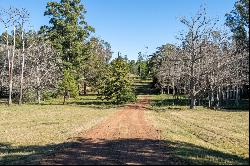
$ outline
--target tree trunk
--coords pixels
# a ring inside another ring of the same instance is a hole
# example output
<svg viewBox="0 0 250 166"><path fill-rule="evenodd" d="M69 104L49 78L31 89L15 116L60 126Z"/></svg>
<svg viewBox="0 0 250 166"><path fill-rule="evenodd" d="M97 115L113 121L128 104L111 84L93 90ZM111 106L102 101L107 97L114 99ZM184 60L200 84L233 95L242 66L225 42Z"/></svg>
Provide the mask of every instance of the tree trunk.
<svg viewBox="0 0 250 166"><path fill-rule="evenodd" d="M221 94L220 86L217 91L217 95L216 96L217 102L216 107L219 108L220 108L220 92Z"/></svg>
<svg viewBox="0 0 250 166"><path fill-rule="evenodd" d="M41 99L40 95L41 95L40 89L41 83L40 84L39 70L38 64L37 63L36 69L36 73L37 85L37 89L36 87L37 91L37 99L39 105L41 103Z"/></svg>
<svg viewBox="0 0 250 166"><path fill-rule="evenodd" d="M13 68L14 64L15 48L15 41L16 43L15 38L15 30L16 32L15 27L14 25L13 31L14 29L13 33L14 37L13 35L13 46L12 55L10 67L9 83L9 100L8 104L11 105L12 103L12 96L13 80Z"/></svg>
<svg viewBox="0 0 250 166"><path fill-rule="evenodd" d="M161 88L161 94L164 94L164 91L162 87Z"/></svg>
<svg viewBox="0 0 250 166"><path fill-rule="evenodd" d="M63 105L65 105L67 93L66 89L64 93L64 98Z"/></svg>
<svg viewBox="0 0 250 166"><path fill-rule="evenodd" d="M11 79L12 81L11 76L11 61L9 47L8 31L7 27L5 27L6 35L6 45L7 53L8 65L8 69L9 83L9 95L8 104L10 105L12 102L11 96L12 90L12 84Z"/></svg>
<svg viewBox="0 0 250 166"><path fill-rule="evenodd" d="M6 59L4 60L3 71L2 69L3 73L2 71L1 74L0 75L1 75L3 75L6 68ZM4 77L2 76L1 79L0 87L2 87L4 83Z"/></svg>
<svg viewBox="0 0 250 166"><path fill-rule="evenodd" d="M211 107L215 106L214 105L214 93L212 89L211 96Z"/></svg>
<svg viewBox="0 0 250 166"><path fill-rule="evenodd" d="M87 95L87 85L85 81L84 84L84 95Z"/></svg>
<svg viewBox="0 0 250 166"><path fill-rule="evenodd" d="M230 91L228 86L227 89L226 95L227 94L226 98L227 102L230 98Z"/></svg>
<svg viewBox="0 0 250 166"><path fill-rule="evenodd" d="M38 104L41 104L41 92L39 87L37 90L37 98Z"/></svg>
<svg viewBox="0 0 250 166"><path fill-rule="evenodd" d="M226 105L230 104L229 103L230 97L230 89L227 85L227 90L226 95L227 93L226 98Z"/></svg>
<svg viewBox="0 0 250 166"><path fill-rule="evenodd" d="M173 93L172 91L173 99L173 105L175 105L175 92L176 94L175 89L175 84L173 80L172 83Z"/></svg>
<svg viewBox="0 0 250 166"><path fill-rule="evenodd" d="M173 80L172 83L173 93L172 91L173 96L174 96L176 92L175 91L175 84Z"/></svg>
<svg viewBox="0 0 250 166"><path fill-rule="evenodd" d="M170 86L168 84L167 89L168 96L170 93Z"/></svg>
<svg viewBox="0 0 250 166"><path fill-rule="evenodd" d="M239 106L239 88L237 84L236 88L235 97L235 102L236 106Z"/></svg>
<svg viewBox="0 0 250 166"><path fill-rule="evenodd" d="M191 98L191 99L190 108L190 109L194 109L195 105L195 96L193 95L189 97Z"/></svg>
<svg viewBox="0 0 250 166"><path fill-rule="evenodd" d="M226 91L222 90L222 101L224 102L226 98L225 96L225 92Z"/></svg>
<svg viewBox="0 0 250 166"><path fill-rule="evenodd" d="M211 89L211 90L209 94L209 108L212 108L214 105L214 90L212 86Z"/></svg>
<svg viewBox="0 0 250 166"><path fill-rule="evenodd" d="M21 74L20 87L20 91L19 104L22 104L22 100L23 90L23 80L24 66L25 62L24 49L24 39L23 35L24 35L22 30L22 59ZM40 105L40 102L39 103Z"/></svg>
<svg viewBox="0 0 250 166"><path fill-rule="evenodd" d="M208 103L208 107L211 108L211 96L209 94L209 96L208 99L209 97Z"/></svg>
<svg viewBox="0 0 250 166"><path fill-rule="evenodd" d="M190 99L191 97L190 109L193 109L195 105L195 89L194 74L194 61L191 61L191 67L190 71L191 69L190 75L191 73L190 84ZM193 56L192 57L193 59Z"/></svg>

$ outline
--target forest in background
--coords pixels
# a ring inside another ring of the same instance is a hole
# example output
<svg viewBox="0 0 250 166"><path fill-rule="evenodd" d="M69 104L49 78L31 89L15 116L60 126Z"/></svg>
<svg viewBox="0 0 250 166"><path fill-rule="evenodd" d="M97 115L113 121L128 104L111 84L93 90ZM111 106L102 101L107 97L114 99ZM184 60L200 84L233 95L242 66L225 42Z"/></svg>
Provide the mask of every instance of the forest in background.
<svg viewBox="0 0 250 166"><path fill-rule="evenodd" d="M138 53L138 61L130 60L125 56L118 55L118 58L112 59L112 49L110 44L104 40L93 36L95 29L88 24L85 19L86 10L80 0L62 0L58 2L48 2L44 15L50 18L49 24L43 26L37 31L25 28L29 21L29 12L25 9L12 8L0 10L1 27L5 30L0 35L0 97L9 99L7 104L11 105L13 101L21 104L25 102L35 102L40 103L45 100L62 96L64 105L68 98L76 98L80 95L85 95L89 92L98 94L99 98L113 101L118 104L135 101L136 97L135 91L132 85L134 78L147 79L152 79L152 92L172 94L178 101L178 96L186 95L191 109L198 105L203 105L212 108L220 108L224 103L233 102L237 105L242 98L248 98L249 84L249 0L238 0L231 12L225 15L226 19L224 27L218 27L218 19L208 18L205 8L201 7L195 16L189 18L183 17L179 21L186 26L178 36L181 45L176 45L169 43L158 47L156 52L151 55L146 55L142 52Z"/></svg>

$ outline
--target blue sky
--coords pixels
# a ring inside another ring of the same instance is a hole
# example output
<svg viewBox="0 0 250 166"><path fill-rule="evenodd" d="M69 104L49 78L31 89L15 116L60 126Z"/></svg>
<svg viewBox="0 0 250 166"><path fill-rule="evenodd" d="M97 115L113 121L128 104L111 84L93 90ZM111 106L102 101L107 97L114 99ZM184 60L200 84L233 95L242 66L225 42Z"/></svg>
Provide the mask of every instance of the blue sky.
<svg viewBox="0 0 250 166"><path fill-rule="evenodd" d="M225 20L224 14L232 10L235 0L82 0L87 10L86 19L89 25L93 26L96 30L95 36L99 37L110 43L114 52L114 57L118 56L116 55L119 50L123 55L127 55L129 59L137 59L138 52L143 52L150 54L155 51L156 48L166 43L176 43L177 41L175 37L183 28L182 24L177 19L182 16L190 17L194 15L202 4L205 4L209 16L215 18L221 18L221 25ZM46 4L49 0L0 0L0 8L7 8L10 6L21 8L22 7L26 8L30 13L30 24L37 30L42 25L48 24L49 18L42 16L45 10Z"/></svg>

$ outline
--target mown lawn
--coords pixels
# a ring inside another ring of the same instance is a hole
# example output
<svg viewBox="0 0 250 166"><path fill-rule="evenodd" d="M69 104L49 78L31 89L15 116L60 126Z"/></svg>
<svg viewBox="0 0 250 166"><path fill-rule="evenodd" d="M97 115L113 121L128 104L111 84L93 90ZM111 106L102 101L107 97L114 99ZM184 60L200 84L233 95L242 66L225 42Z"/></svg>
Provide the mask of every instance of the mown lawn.
<svg viewBox="0 0 250 166"><path fill-rule="evenodd" d="M29 164L32 160L32 164L37 159L39 159L39 155L50 153L63 147L52 146L55 145L64 145L62 143L67 142L67 139L76 136L78 134L83 132L95 125L116 111L115 109L101 109L89 108L76 105L21 105L23 106L15 105L9 107L6 105L0 105L0 165L5 164Z"/></svg>
<svg viewBox="0 0 250 166"><path fill-rule="evenodd" d="M110 101L100 99L100 97L95 94L89 94L85 96L80 96L77 98L71 98L66 100L66 104L68 105L79 106L88 108L103 109L116 108L122 106L120 105L116 105L113 101L109 100ZM62 105L63 103L63 97L58 97L60 98L52 98L48 100L42 102L42 105Z"/></svg>
<svg viewBox="0 0 250 166"><path fill-rule="evenodd" d="M161 130L162 139L173 146L173 154L186 160L187 162L195 164L248 164L249 160L249 110L212 110L201 107L197 107L195 110L191 110L186 106L177 106L179 105L171 106L157 106L155 102L159 100L156 100L163 97L161 96L153 96L151 111L146 111L149 118L153 123L155 127Z"/></svg>

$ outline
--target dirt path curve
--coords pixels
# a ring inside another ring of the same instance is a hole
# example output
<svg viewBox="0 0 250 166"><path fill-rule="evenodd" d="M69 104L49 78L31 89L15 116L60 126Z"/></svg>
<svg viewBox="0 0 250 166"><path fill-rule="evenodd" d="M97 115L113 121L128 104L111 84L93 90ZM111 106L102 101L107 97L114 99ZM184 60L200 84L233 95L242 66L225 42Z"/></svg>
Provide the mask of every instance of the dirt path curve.
<svg viewBox="0 0 250 166"><path fill-rule="evenodd" d="M145 119L144 114L145 110L144 107L149 101L147 97L146 97L137 103L128 105L123 108L105 121L76 138L75 139L71 146L64 149L57 153L44 158L40 164L57 164L78 165L76 164L85 165L100 165L107 164L116 165L133 164L131 165L140 164L177 164L178 162L171 157L170 150L166 150L167 148L160 142L160 133Z"/></svg>

